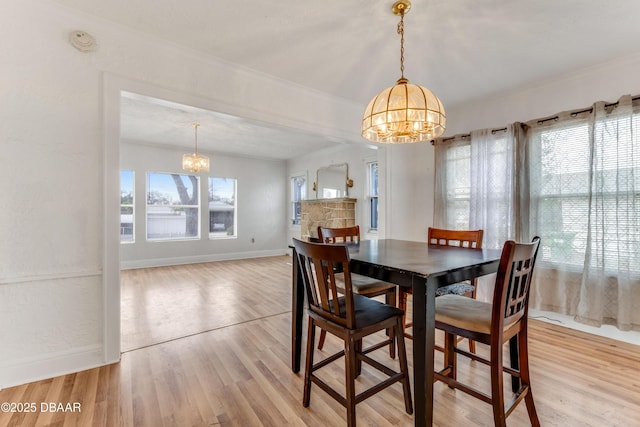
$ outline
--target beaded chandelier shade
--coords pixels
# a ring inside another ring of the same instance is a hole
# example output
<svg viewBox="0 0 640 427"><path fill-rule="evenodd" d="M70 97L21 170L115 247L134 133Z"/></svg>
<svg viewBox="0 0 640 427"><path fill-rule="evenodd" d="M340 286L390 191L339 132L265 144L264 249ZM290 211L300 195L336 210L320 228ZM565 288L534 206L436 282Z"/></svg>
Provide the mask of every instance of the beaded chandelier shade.
<svg viewBox="0 0 640 427"><path fill-rule="evenodd" d="M201 171L208 172L210 168L210 162L208 157L204 156L198 154L197 135L197 130L200 125L197 123L193 124L195 131L195 152L192 154L183 154L182 166L183 170L196 173Z"/></svg>
<svg viewBox="0 0 640 427"><path fill-rule="evenodd" d="M410 0L399 0L394 4L392 9L393 13L400 16L400 22L397 30L401 37L401 77L397 80L396 85L383 90L370 101L365 111L362 121L362 135L365 139L375 142L393 144L427 141L442 135L446 127L446 117L443 105L436 95L426 88L418 85L410 84L408 80L404 75L404 16L411 8Z"/></svg>

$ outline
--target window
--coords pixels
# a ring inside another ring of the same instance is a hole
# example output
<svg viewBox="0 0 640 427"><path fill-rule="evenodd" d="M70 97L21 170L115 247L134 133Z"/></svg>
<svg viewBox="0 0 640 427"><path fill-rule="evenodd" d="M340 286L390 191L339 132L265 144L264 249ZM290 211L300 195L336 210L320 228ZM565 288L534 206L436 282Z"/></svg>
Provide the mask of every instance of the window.
<svg viewBox="0 0 640 427"><path fill-rule="evenodd" d="M120 174L121 202L120 200L120 242L134 242L134 177L134 171L122 170Z"/></svg>
<svg viewBox="0 0 640 427"><path fill-rule="evenodd" d="M291 221L293 225L300 225L301 215L301 201L306 199L306 175L299 175L291 178L291 206L292 204L291 213Z"/></svg>
<svg viewBox="0 0 640 427"><path fill-rule="evenodd" d="M640 126L640 118L636 113L631 121L614 117L596 122L592 130L595 136L593 161L590 156L590 125L586 120L566 126L554 126L534 132L533 137L539 145L539 164L531 175L533 201L538 208L536 227L544 244L542 248L542 259L557 264L563 264L581 269L584 263L588 245L588 229L594 233L591 250L603 254L601 262L609 269L621 268L620 260L638 259L636 245L640 238L636 215L632 214L640 196L637 191L640 186L640 145L635 130ZM637 263L633 265L624 267L638 272Z"/></svg>
<svg viewBox="0 0 640 427"><path fill-rule="evenodd" d="M538 147L539 160L531 176L534 204L538 209L536 229L543 242L541 254L543 260L578 266L583 266L587 239L589 204L589 132L587 123L559 129L543 129L533 135Z"/></svg>
<svg viewBox="0 0 640 427"><path fill-rule="evenodd" d="M147 173L147 240L169 240L198 239L200 234L199 229L199 177L192 175L153 173Z"/></svg>
<svg viewBox="0 0 640 427"><path fill-rule="evenodd" d="M216 238L237 237L237 231L235 226L236 222L236 179L229 178L209 177L209 228L210 238Z"/></svg>
<svg viewBox="0 0 640 427"><path fill-rule="evenodd" d="M367 176L368 188L367 193L369 220L369 230L378 230L378 204L379 200L378 181L378 162L371 162L367 164Z"/></svg>
<svg viewBox="0 0 640 427"><path fill-rule="evenodd" d="M446 184L446 224L444 228L453 229L469 229L470 220L469 216L470 210L471 183L470 162L470 158L471 149L469 144L452 146L446 153L445 166L447 186Z"/></svg>

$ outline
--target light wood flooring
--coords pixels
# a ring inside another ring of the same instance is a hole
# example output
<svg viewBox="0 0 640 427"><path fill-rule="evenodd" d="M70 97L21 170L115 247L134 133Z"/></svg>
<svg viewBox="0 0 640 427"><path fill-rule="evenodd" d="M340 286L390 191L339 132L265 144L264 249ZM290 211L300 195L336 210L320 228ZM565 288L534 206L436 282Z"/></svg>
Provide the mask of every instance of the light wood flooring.
<svg viewBox="0 0 640 427"><path fill-rule="evenodd" d="M36 403L38 410L33 413L0 413L0 426L345 426L345 409L315 386L312 391L310 408L302 408L302 374L293 374L290 367L291 258L283 256L259 259L122 271L123 355L120 363L11 388L0 391L0 402ZM530 324L532 388L542 426L640 426L640 347L538 321L532 320ZM462 393L435 383L434 423L438 426L493 426L490 406ZM413 418L404 412L401 388L398 384L366 400L357 406L358 426L412 426ZM459 378L488 386L485 366L461 360ZM42 402L81 403L81 412L69 413L40 411ZM345 375L339 360L326 368L326 380L340 388ZM508 419L508 426L529 426L525 407L522 403ZM380 378L378 372L365 367L358 381L363 388ZM337 350L341 343L329 336L325 348L318 356ZM378 360L393 365L384 349L377 353ZM436 366L443 358L436 353ZM413 343L408 341L409 359Z"/></svg>

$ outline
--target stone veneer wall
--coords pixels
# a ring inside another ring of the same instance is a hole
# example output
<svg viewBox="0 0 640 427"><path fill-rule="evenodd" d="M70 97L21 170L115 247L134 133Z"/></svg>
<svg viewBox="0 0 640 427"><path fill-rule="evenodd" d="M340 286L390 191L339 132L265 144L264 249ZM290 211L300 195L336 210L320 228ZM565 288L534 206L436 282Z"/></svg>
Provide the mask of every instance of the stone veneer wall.
<svg viewBox="0 0 640 427"><path fill-rule="evenodd" d="M339 198L335 199L325 199L305 200L301 202L301 240L308 240L311 238L317 238L317 227L319 226L335 228L346 227L355 225L355 204L357 199L347 198Z"/></svg>

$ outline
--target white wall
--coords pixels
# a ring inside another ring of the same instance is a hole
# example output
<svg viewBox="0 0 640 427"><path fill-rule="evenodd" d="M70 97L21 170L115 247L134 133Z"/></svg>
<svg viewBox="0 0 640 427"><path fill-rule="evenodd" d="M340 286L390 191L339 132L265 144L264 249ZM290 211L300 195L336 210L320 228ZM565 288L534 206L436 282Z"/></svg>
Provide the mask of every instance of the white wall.
<svg viewBox="0 0 640 427"><path fill-rule="evenodd" d="M640 68L640 49L637 55L623 57L612 61L537 82L485 99L477 100L447 109L448 136L477 129L502 127L516 121L526 121L551 116L563 111L590 107L596 101L616 102L623 94L640 95L640 80L637 73Z"/></svg>
<svg viewBox="0 0 640 427"><path fill-rule="evenodd" d="M391 146L387 150L388 173L386 178L388 188L387 195L387 213L386 217L387 237L397 239L420 241L426 241L427 229L433 222L434 166L434 160L433 147L428 143L400 145Z"/></svg>
<svg viewBox="0 0 640 427"><path fill-rule="evenodd" d="M0 388L113 362L119 360L119 247L118 242L119 90L129 90L153 97L163 90L181 95L181 99L164 98L188 104L191 97L202 102L199 107L342 138L354 138L352 123L360 121L361 106L329 98L323 94L224 63L107 22L97 18L74 12L44 0L4 1L0 15L0 37L2 41L2 64L0 71L0 190L2 207L0 211L0 260ZM75 30L85 30L97 39L98 51L81 54L68 43L68 33ZM274 245L278 238L264 235L265 244ZM137 86L155 88L151 93L137 90ZM249 249L239 246L228 249L235 252ZM258 226L248 221L247 230ZM280 185L285 186L284 172Z"/></svg>
<svg viewBox="0 0 640 427"><path fill-rule="evenodd" d="M282 160L270 160L236 157L214 153L201 152L211 158L210 173L201 173L200 193L203 201L207 196L207 176L233 178L237 180L237 217L235 238L208 239L208 212L203 208L201 217L204 227L198 240L150 242L145 239L145 197L147 172L174 173L184 173L181 169L182 149L153 146L132 141L120 141L120 168L135 171L136 209L135 243L125 243L120 246L121 268L134 268L213 261L222 259L245 258L285 254L286 163Z"/></svg>

